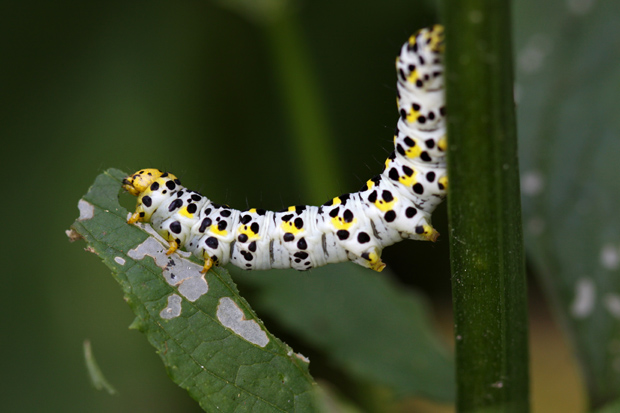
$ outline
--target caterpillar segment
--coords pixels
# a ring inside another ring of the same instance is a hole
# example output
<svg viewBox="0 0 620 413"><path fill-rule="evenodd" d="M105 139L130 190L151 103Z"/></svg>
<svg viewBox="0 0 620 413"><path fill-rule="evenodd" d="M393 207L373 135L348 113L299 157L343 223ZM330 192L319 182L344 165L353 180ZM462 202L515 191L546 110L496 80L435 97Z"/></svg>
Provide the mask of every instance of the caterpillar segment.
<svg viewBox="0 0 620 413"><path fill-rule="evenodd" d="M332 263L351 261L376 271L382 271L385 266L380 257L383 248L405 239L435 241L440 234L431 226L431 214L445 196L448 184L445 164L446 140L442 55L444 48L442 26L419 30L404 44L396 61L397 79L397 102L400 115L394 135L394 150L387 159L382 173L370 179L358 192L340 195L319 206L293 206L277 212L260 209L238 210L214 203L205 196L183 187L175 175L155 169L142 169L123 180L123 188L138 198L136 210L127 223L149 222L169 243L168 255L182 247L205 261L202 273L217 265L233 264L243 269L262 270L277 268L292 268L302 271Z"/></svg>

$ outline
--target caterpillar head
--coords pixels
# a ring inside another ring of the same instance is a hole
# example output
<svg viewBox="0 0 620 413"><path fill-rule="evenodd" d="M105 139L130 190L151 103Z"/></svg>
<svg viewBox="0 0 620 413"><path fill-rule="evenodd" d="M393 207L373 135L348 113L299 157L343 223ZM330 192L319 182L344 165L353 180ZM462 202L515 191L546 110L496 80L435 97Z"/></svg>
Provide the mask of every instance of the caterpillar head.
<svg viewBox="0 0 620 413"><path fill-rule="evenodd" d="M136 197L149 188L151 184L161 177L167 177L173 180L177 179L174 175L152 168L148 169L142 169L124 179L122 187Z"/></svg>

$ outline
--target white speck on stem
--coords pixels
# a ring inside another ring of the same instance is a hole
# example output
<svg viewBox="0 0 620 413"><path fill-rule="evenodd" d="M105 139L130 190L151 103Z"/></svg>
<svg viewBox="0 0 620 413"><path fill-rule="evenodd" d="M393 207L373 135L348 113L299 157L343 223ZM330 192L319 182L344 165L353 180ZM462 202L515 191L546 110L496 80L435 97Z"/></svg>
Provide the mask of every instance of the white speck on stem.
<svg viewBox="0 0 620 413"><path fill-rule="evenodd" d="M477 24L481 23L483 20L483 15L481 11L479 10L471 10L469 13L469 18L472 23Z"/></svg>

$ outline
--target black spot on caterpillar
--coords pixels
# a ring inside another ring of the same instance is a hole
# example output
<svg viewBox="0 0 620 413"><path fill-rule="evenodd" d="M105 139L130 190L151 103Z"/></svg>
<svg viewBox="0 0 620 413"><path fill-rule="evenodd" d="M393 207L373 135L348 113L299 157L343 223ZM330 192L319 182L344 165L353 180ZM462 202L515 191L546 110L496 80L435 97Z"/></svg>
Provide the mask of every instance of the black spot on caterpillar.
<svg viewBox="0 0 620 413"><path fill-rule="evenodd" d="M383 248L405 239L435 241L439 234L431 225L431 214L445 196L447 181L445 165L446 137L442 59L444 46L442 25L417 31L403 46L396 62L399 118L394 138L395 150L387 159L382 174L370 179L360 191L335 197L321 206L293 206L278 212L255 209L240 211L213 203L207 198L183 187L174 175L154 169L142 169L123 180L123 188L138 198L137 209L127 222L148 221L170 244L169 255L182 246L205 261L203 273L214 265L223 265L230 262L244 269L292 268L302 270L348 260L380 272L385 266L380 257Z"/></svg>

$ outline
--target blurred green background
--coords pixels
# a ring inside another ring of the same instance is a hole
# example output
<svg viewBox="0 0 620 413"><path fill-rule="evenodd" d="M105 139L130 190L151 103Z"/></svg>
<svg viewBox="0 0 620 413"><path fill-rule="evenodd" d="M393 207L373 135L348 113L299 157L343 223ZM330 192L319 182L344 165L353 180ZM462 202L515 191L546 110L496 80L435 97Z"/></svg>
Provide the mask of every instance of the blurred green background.
<svg viewBox="0 0 620 413"><path fill-rule="evenodd" d="M0 389L3 411L123 412L144 411L198 411L198 405L168 379L158 357L140 333L126 330L133 316L113 278L95 255L83 252L84 242L69 243L64 232L78 215L77 203L97 174L112 166L130 172L146 167L165 168L180 177L184 184L218 201L241 209L254 205L277 210L288 205L321 202L335 195L329 187L344 193L357 190L368 177L380 172L391 145L396 119L394 59L402 43L414 30L438 21L434 3L391 0L386 2L317 0L294 3L295 14L324 113L333 137L329 147L338 157L338 172L323 193L308 194L296 155L287 101L274 59L269 36L261 26L209 0L175 1L3 2L0 35L2 58L2 120L0 124L5 170L13 175L2 201L4 221L2 311L5 315L1 343L3 355ZM573 361L535 289L532 302L534 397L538 412L567 401L579 412L585 404ZM424 291L433 301L440 327L450 341L450 280L445 206L438 208L433 221L443 235L438 243L401 243L384 251L385 260L404 285ZM119 393L113 397L90 387L83 361L82 341L90 338L96 359ZM516 32L527 33L530 17L538 25L546 13L520 5ZM429 266L419 269L415 280L407 275L411 253L428 256ZM404 402L402 411L436 411L430 407ZM121 201L129 208L135 201L127 196ZM551 402L537 400L541 395L552 398Z"/></svg>

